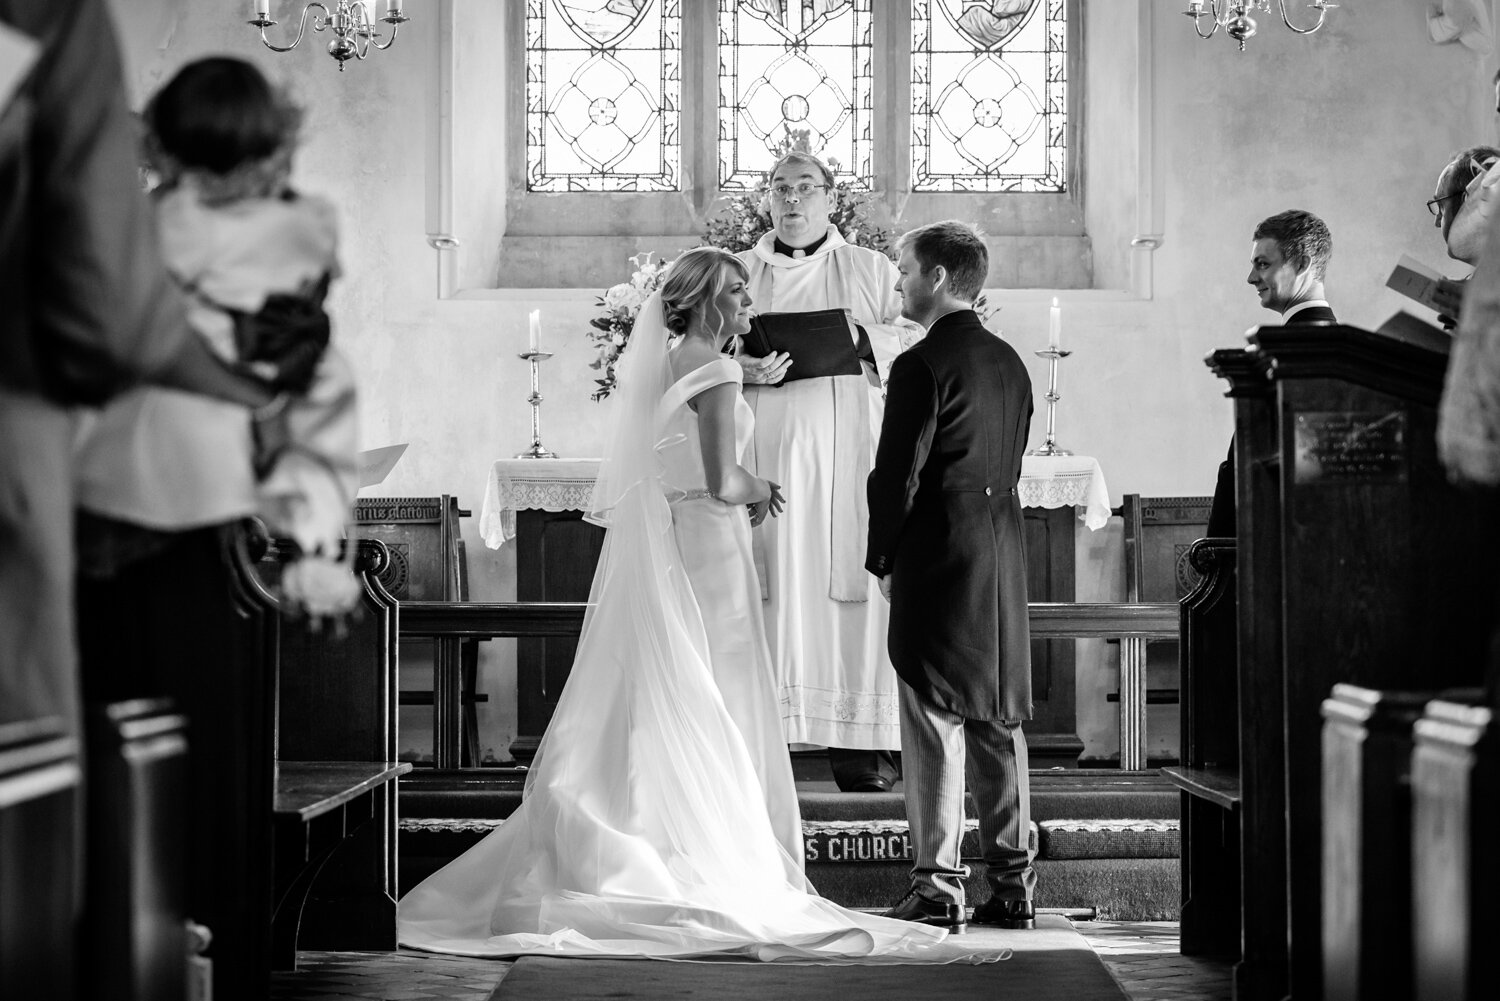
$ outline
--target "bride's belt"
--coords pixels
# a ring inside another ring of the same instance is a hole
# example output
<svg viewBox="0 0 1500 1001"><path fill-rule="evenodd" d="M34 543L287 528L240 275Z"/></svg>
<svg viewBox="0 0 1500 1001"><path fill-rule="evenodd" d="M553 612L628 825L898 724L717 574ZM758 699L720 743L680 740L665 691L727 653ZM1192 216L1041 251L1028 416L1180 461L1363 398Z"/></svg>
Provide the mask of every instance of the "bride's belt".
<svg viewBox="0 0 1500 1001"><path fill-rule="evenodd" d="M710 499L717 499L713 493L706 487L684 490L669 487L666 491L666 498L669 505L695 500Z"/></svg>

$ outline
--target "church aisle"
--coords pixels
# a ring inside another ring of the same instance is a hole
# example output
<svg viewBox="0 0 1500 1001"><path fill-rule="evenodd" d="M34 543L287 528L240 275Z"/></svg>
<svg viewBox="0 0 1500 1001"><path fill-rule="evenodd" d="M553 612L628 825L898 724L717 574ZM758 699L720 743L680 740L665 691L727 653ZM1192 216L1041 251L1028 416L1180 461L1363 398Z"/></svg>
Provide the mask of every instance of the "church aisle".
<svg viewBox="0 0 1500 1001"><path fill-rule="evenodd" d="M443 956L404 950L394 953L300 952L298 972L274 974L272 1001L487 1001L510 964L503 962ZM1075 922L1075 927L1133 1001L1230 1001L1229 964L1182 957L1178 953L1178 926L1176 922Z"/></svg>

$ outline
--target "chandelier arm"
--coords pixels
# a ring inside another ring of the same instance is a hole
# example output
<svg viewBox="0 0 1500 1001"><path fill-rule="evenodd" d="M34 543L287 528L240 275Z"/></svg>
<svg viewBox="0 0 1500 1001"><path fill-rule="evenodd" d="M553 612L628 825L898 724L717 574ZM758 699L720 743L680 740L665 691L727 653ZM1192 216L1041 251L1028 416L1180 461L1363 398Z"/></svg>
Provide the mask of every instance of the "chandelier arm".
<svg viewBox="0 0 1500 1001"><path fill-rule="evenodd" d="M389 39L383 44L372 40L379 36L372 33L370 43L375 48L382 51L388 49L393 45L396 38L400 22L387 22L392 24Z"/></svg>
<svg viewBox="0 0 1500 1001"><path fill-rule="evenodd" d="M1319 14L1317 22L1310 28L1302 28L1292 23L1287 14L1285 0L1278 0L1280 15L1286 27L1298 34L1310 34L1315 32L1323 26L1329 6L1319 2L1308 5L1318 10Z"/></svg>
<svg viewBox="0 0 1500 1001"><path fill-rule="evenodd" d="M313 24L314 31L323 31L327 25L329 13L324 4L314 1L305 6L300 19L296 37L289 45L281 46L271 43L266 35L266 28L278 22L266 20L255 20L248 23L259 27L262 41L267 48L277 52L288 52L295 48L304 37L310 12L315 8L322 12L321 16L314 15Z"/></svg>
<svg viewBox="0 0 1500 1001"><path fill-rule="evenodd" d="M1214 36L1222 25L1223 19L1219 9L1219 0L1210 0L1211 14L1204 12L1200 9L1185 11L1188 16L1193 16L1195 33L1202 39L1208 39ZM1205 16L1210 17L1214 25L1208 33L1203 33L1200 26L1200 19ZM1193 5L1196 9L1199 5Z"/></svg>

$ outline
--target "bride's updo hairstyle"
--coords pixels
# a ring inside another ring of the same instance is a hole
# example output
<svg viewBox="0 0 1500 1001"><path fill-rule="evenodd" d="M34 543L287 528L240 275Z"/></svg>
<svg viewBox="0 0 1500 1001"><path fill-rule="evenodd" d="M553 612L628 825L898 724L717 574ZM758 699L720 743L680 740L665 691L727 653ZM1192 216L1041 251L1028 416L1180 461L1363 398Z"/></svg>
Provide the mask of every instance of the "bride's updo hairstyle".
<svg viewBox="0 0 1500 1001"><path fill-rule="evenodd" d="M743 280L748 280L748 269L736 256L720 248L702 247L683 252L671 265L661 289L662 303L665 325L674 337L688 332L694 315L706 307L713 308L713 302L724 289L730 268ZM725 318L718 316L721 325Z"/></svg>

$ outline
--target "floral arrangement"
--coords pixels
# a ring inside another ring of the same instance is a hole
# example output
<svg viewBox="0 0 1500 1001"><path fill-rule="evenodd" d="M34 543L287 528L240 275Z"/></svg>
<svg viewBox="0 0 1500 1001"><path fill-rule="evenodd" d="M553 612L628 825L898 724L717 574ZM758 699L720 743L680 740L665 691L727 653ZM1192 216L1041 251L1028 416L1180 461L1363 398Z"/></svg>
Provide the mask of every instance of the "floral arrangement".
<svg viewBox="0 0 1500 1001"><path fill-rule="evenodd" d="M598 387L590 396L596 403L608 396L617 384L615 366L628 341L637 315L644 302L663 283L669 262L662 260L653 260L653 253L646 252L629 258L636 268L630 279L609 288L597 301L603 312L591 320L588 335L597 355L589 366L602 374L595 381Z"/></svg>

